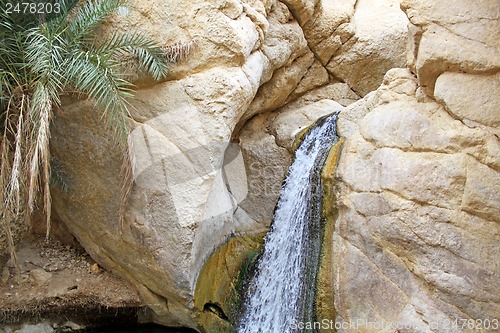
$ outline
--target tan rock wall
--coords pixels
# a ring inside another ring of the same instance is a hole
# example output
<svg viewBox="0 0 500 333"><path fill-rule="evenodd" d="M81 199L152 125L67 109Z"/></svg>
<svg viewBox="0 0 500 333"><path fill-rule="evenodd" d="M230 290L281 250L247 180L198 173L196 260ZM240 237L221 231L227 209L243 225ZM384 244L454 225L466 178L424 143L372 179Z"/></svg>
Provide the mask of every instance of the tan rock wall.
<svg viewBox="0 0 500 333"><path fill-rule="evenodd" d="M475 320L477 330L485 329L484 320L495 320L500 310L499 277L500 206L498 117L500 113L498 87L499 37L498 2L493 1L448 3L422 0L408 0L401 4L410 21L409 28L408 61L411 71L400 69L387 72L382 86L362 100L346 108L339 118L339 133L347 137L337 173L339 214L334 235L334 292L337 324L346 327L340 332L383 332L392 330L385 325L400 326L400 332L473 332L462 324L465 320Z"/></svg>
<svg viewBox="0 0 500 333"><path fill-rule="evenodd" d="M87 102L68 101L53 128L53 154L71 178L69 193L53 188L55 216L59 216L87 250L101 265L131 280L153 311L152 319L165 324L202 328L206 309L195 305L195 287L205 263L219 260L212 254L233 235L253 235L268 229L282 179L291 160L291 148L295 135L323 114L347 107L339 117L339 133L346 137L336 178L339 213L333 236L333 278L335 310L338 323L360 319L411 324L415 332L442 331L431 326L456 318L487 318L499 313L498 272L500 144L498 138L499 37L498 2L492 1L448 3L420 0L398 1L254 0L133 1L132 6L110 21L106 29L142 30L165 46L181 41L194 44L188 59L171 66L170 79L159 84L138 77L139 90L130 122L133 128L129 141L134 181L123 224L118 219L122 178L120 171L123 157L108 130L99 123L100 114ZM389 70L394 67L404 67L408 61L410 70ZM362 95L366 98L348 107ZM324 293L321 302L329 303Z"/></svg>
<svg viewBox="0 0 500 333"><path fill-rule="evenodd" d="M64 116L57 119L53 127L52 147L53 155L71 178L68 194L57 188L53 189L55 216L59 216L89 253L103 266L121 275L133 283L154 311L156 320L165 324L198 328L197 314L193 304L194 290L200 270L213 251L235 233L252 235L268 229L277 195L275 191L259 200L254 184L265 178L265 168L272 162L279 171L267 181L273 189L279 188L290 160L288 148L295 126L303 128L325 112L310 113L300 119L292 126L277 122L273 133L259 136L262 129L257 125L253 133L243 128L248 119L257 114L274 110L312 90L330 84L330 75L309 48L303 30L287 7L279 1L197 1L155 1L133 1L128 9L122 9L103 30L103 34L113 29L143 32L156 39L163 46L189 41L193 46L187 60L172 65L168 80L158 84L139 76L135 79L139 87L130 120L132 130L128 141L129 159L132 163L133 185L122 223L118 218L123 177L121 166L124 158L109 129L100 120L100 114L89 102L67 100L63 107ZM345 93L339 94L354 99L358 97L343 85ZM309 97L308 103L314 102L324 97ZM265 200L265 209L255 205ZM241 146L237 145L240 132L242 136Z"/></svg>
<svg viewBox="0 0 500 333"><path fill-rule="evenodd" d="M412 70L417 73L420 84L430 97L434 95L434 88L437 78L443 73L448 71L475 74L494 74L500 70L500 58L498 54L500 46L500 27L498 2L494 0L475 2L464 0L455 0L451 6L448 2L421 0L405 0L400 3L402 8L406 13L411 23L409 29L411 33L410 44L408 51L408 62Z"/></svg>
<svg viewBox="0 0 500 333"><path fill-rule="evenodd" d="M395 69L388 72L381 87L358 102L347 107L339 116L339 133L347 137L336 174L339 215L334 232L334 273L336 321L346 326L358 322L341 332L386 332L379 325L399 325L401 332L469 332L461 327L453 329L450 325L456 320L496 318L500 310L499 278L500 196L499 169L491 161L499 158L485 158L484 152L499 144L498 138L490 126L469 126L440 104L419 93L416 77L404 69ZM498 97L487 94L496 90L491 85L488 90L474 96L487 105L491 101L497 104ZM449 101L457 98L457 94L449 94ZM485 115L476 109L471 115ZM469 106L465 103L459 105L465 109ZM450 85L451 92L457 86Z"/></svg>

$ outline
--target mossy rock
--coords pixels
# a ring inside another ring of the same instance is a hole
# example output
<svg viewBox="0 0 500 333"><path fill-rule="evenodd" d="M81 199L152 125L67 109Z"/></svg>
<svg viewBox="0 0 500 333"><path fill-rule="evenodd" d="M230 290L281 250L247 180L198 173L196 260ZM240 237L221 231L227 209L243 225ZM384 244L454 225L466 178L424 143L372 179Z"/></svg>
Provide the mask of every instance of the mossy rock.
<svg viewBox="0 0 500 333"><path fill-rule="evenodd" d="M313 128L316 123L316 122L312 124L301 130L300 132L296 134L292 144L292 152L295 152L304 140L309 131Z"/></svg>
<svg viewBox="0 0 500 333"><path fill-rule="evenodd" d="M195 291L194 304L198 314L198 325L205 333L225 333L234 332L242 304L244 289L244 284L262 248L264 233L252 236L236 236L230 238L213 253L205 263L197 280Z"/></svg>
<svg viewBox="0 0 500 333"><path fill-rule="evenodd" d="M333 268L333 235L338 214L334 189L334 173L340 156L342 145L345 140L343 138L339 138L338 142L331 148L322 170L321 174L323 191L322 214L322 242L319 267L317 282L316 307L316 317L319 321L324 320L335 320L334 296L333 275L332 266ZM330 329L325 329L321 328L318 332L325 333L335 332L334 328Z"/></svg>

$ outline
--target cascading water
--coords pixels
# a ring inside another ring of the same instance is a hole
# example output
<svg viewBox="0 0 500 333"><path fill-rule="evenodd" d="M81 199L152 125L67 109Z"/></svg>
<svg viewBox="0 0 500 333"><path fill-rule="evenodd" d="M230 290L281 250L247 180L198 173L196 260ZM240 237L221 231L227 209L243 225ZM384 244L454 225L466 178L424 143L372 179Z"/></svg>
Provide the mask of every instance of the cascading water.
<svg viewBox="0 0 500 333"><path fill-rule="evenodd" d="M237 329L238 333L277 333L300 332L293 323L306 322L313 319L316 278L319 263L321 236L321 183L320 172L330 148L338 139L336 132L337 113L318 121L308 133L295 153L295 157L282 188L279 200L275 210L273 223L270 231L265 238L264 250L257 264L256 272L248 288L242 315Z"/></svg>

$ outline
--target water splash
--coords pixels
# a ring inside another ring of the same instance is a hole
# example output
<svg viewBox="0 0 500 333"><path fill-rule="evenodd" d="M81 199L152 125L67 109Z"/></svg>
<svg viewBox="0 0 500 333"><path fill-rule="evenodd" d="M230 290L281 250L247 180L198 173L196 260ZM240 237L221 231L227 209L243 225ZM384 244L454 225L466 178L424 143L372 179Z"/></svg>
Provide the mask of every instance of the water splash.
<svg viewBox="0 0 500 333"><path fill-rule="evenodd" d="M275 210L274 219L270 232L266 235L263 253L257 264L256 273L248 288L242 316L237 329L238 333L277 333L300 332L293 323L309 321L313 318L316 274L319 263L321 237L320 233L321 187L320 172L330 148L338 139L336 132L337 113L319 120L306 136L296 152L295 157L282 188L279 200Z"/></svg>

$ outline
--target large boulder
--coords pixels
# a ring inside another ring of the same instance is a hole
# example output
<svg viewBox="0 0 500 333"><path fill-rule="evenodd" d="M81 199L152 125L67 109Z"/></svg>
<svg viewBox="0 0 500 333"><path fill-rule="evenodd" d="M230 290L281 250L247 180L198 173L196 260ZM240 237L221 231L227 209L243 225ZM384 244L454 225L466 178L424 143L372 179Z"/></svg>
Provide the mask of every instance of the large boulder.
<svg viewBox="0 0 500 333"><path fill-rule="evenodd" d="M475 323L478 330L485 329L500 310L499 275L500 196L498 111L499 99L499 38L498 1L448 3L423 0L404 0L401 6L409 17L408 69L394 69L386 73L382 86L358 102L347 107L339 117L339 134L346 137L336 175L336 191L331 200L338 200L338 217L333 236L334 252L333 279L337 325L344 333L399 328L401 332L471 331L463 322Z"/></svg>
<svg viewBox="0 0 500 333"><path fill-rule="evenodd" d="M328 63L327 68L334 76L342 79L352 87L355 92L362 96L376 89L380 84L385 73L392 68L406 66L405 56L406 52L407 30L408 19L399 7L399 0L388 1L360 0L356 2L354 13L348 26L338 27L341 33L341 44ZM348 32L352 31L353 36L342 38L344 31Z"/></svg>
<svg viewBox="0 0 500 333"><path fill-rule="evenodd" d="M359 95L363 96L377 88L380 84L384 75L390 68L406 66L405 55L406 51L407 29L408 19L400 9L399 0L382 1L366 0L333 1L327 0L306 1L302 0L284 0L302 27L309 46L317 58L326 68L330 75L345 82Z"/></svg>
<svg viewBox="0 0 500 333"><path fill-rule="evenodd" d="M456 320L495 318L500 309L500 266L498 255L500 236L500 186L498 149L500 144L497 136L487 127L470 127L451 115L444 106L419 93L417 79L407 69L395 69L388 72L381 87L358 102L347 107L339 116L339 134L347 137L336 173L339 216L334 233L334 261L333 270L336 319L339 326L349 327L349 323L359 323L344 332L357 332L366 330L372 325L392 325L415 332L447 331ZM485 102L494 98L484 92Z"/></svg>
<svg viewBox="0 0 500 333"><path fill-rule="evenodd" d="M487 75L446 72L438 77L435 84L434 96L446 107L446 109L457 118L469 123L472 127L474 123L490 127L490 130L500 134L500 98L500 73Z"/></svg>

